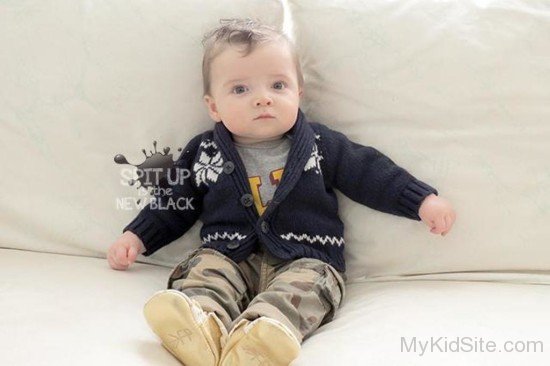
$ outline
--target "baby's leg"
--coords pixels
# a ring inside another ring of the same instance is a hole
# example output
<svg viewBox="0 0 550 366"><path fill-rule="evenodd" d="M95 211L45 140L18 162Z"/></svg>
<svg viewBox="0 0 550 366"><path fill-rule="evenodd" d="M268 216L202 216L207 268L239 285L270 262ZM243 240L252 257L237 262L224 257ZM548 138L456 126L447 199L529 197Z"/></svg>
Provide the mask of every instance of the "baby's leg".
<svg viewBox="0 0 550 366"><path fill-rule="evenodd" d="M243 301L248 299L247 289L239 267L224 255L212 249L200 248L189 255L187 259L175 267L170 276L167 290L159 291L148 300L144 307L144 315L150 327L162 341L163 346L185 365L210 366L218 364L232 319L238 316L244 306Z"/></svg>
<svg viewBox="0 0 550 366"><path fill-rule="evenodd" d="M244 312L236 320L221 354L220 366L269 364L275 366L288 366L299 355L301 343L321 325L331 320L344 295L344 279L333 267L317 259L304 258L288 263L282 263L264 252L261 260L259 293L252 301Z"/></svg>
<svg viewBox="0 0 550 366"><path fill-rule="evenodd" d="M328 322L332 319L344 296L344 280L341 274L328 264L316 259L308 258L303 258L289 263L279 268L275 267L272 279L264 290L259 293L250 303L248 307L234 322L235 325L242 319L254 320L262 316L277 320L287 326L293 333L300 343L315 331L319 326Z"/></svg>
<svg viewBox="0 0 550 366"><path fill-rule="evenodd" d="M171 274L168 283L168 289L174 289L182 292L199 303L205 312L214 312L222 322L229 332L231 328L232 320L237 318L250 301L250 295L246 281L241 269L232 260L215 250L207 248L200 248L187 259L178 265Z"/></svg>

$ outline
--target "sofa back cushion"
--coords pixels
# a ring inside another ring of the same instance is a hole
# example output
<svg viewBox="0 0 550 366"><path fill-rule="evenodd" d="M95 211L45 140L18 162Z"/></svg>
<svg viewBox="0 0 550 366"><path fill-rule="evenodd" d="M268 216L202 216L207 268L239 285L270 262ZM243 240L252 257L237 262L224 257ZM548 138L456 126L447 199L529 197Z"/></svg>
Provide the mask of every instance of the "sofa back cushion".
<svg viewBox="0 0 550 366"><path fill-rule="evenodd" d="M202 101L202 35L218 24L220 18L257 17L269 24L282 26L283 8L279 0L124 1L93 1L48 0L44 1L3 2L0 6L0 136L1 155L0 247L100 257L139 211L133 201L140 198L136 185L128 186L128 169L133 170L132 166L115 164L114 155L123 154L130 163L141 164L154 148L153 141L157 141L157 151L162 152L167 146L175 159L191 137L214 126ZM147 261L169 265L185 254L187 249L200 245L197 224L191 232Z"/></svg>
<svg viewBox="0 0 550 366"><path fill-rule="evenodd" d="M440 195L453 203L458 217L454 228L447 237L436 236L423 224L371 210L342 196L341 211L346 228L346 255L349 278L461 271L502 271L547 270L550 266L550 113L550 4L525 0L505 3L494 1L375 1L290 0L293 30L303 58L306 86L303 110L310 118L345 133L354 141L377 148L414 175L439 190Z"/></svg>

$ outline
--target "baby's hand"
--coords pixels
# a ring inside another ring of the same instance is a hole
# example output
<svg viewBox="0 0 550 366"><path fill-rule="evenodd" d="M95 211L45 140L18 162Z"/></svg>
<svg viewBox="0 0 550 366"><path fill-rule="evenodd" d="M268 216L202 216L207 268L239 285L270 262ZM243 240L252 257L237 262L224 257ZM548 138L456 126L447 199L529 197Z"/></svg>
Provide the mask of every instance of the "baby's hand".
<svg viewBox="0 0 550 366"><path fill-rule="evenodd" d="M108 251L107 257L110 267L116 270L125 270L136 261L137 255L143 253L145 250L143 243L139 237L130 231L126 231L112 244Z"/></svg>
<svg viewBox="0 0 550 366"><path fill-rule="evenodd" d="M433 194L431 194L425 198L420 207L418 214L423 222L431 228L431 232L435 234L440 234L444 236L450 231L456 219L456 214L449 201Z"/></svg>

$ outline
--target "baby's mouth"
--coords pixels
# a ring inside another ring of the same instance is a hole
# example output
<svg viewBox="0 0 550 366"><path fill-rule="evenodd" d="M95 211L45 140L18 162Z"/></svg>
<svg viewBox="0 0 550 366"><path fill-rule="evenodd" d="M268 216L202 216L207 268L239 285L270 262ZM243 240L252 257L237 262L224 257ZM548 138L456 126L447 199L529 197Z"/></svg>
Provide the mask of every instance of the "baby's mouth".
<svg viewBox="0 0 550 366"><path fill-rule="evenodd" d="M269 114L265 113L255 118L255 120L262 119L268 119L275 118L275 117Z"/></svg>

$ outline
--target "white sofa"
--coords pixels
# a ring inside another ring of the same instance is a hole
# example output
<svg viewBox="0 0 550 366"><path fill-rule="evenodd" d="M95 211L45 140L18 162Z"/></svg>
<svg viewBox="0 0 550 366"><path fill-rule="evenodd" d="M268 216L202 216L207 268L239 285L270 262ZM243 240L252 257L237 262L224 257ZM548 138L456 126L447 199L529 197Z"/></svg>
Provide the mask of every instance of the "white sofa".
<svg viewBox="0 0 550 366"><path fill-rule="evenodd" d="M141 164L157 140L159 153L166 146L174 153L194 135L213 126L201 101L201 36L221 18L251 16L282 27L297 40L307 84L301 107L309 118L346 133L354 141L376 147L452 202L459 218L448 237L434 236L423 224L371 210L339 194L342 218L346 225L347 293L337 317L305 341L296 365L550 365L550 138L550 3L546 1L456 1L266 0L137 1L114 0L8 0L0 3L0 193L0 365L179 365L149 330L142 315L142 305L155 292L164 288L171 268L199 243L200 221L185 236L124 272L109 269L104 253L139 209L128 203L139 197L137 188L127 185L123 170L131 167L114 163L113 156L121 153L132 163Z"/></svg>

